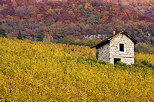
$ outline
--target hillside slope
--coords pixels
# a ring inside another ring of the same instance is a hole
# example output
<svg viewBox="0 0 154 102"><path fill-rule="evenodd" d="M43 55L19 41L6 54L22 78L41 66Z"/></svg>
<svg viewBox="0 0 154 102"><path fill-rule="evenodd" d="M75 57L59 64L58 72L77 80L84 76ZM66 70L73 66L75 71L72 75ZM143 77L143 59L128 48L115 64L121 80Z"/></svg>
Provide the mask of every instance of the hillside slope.
<svg viewBox="0 0 154 102"><path fill-rule="evenodd" d="M154 1L152 0L88 0L88 1L103 2L103 3L105 2L109 2L114 4L118 4L119 5L132 7L134 9L139 12L142 12L142 10L144 14L145 13L149 11L151 11L151 14L148 15L151 16L153 15L152 9L150 8L154 8L154 4L153 6ZM45 2L43 3L50 2L56 2L58 1L63 2L69 2L67 3L71 2L80 1L78 0L10 0L14 5L29 4L36 3ZM79 0L84 2L86 1L87 3L87 0ZM5 0L7 1L9 0Z"/></svg>
<svg viewBox="0 0 154 102"><path fill-rule="evenodd" d="M136 64L132 66L128 66L121 64L114 66L110 64L103 62L95 60L95 50L87 47L77 46L64 45L60 44L54 44L37 42L14 40L0 38L0 101L13 102L23 102L27 101L32 102L61 101L65 102L70 101L101 101L110 101L115 102L119 101L123 102L128 101L138 102L145 101L154 101L154 55L136 54Z"/></svg>
<svg viewBox="0 0 154 102"><path fill-rule="evenodd" d="M149 0L143 1L145 2L140 2L137 0L133 3L134 0L102 0L103 2L97 2L101 0L69 0L68 2L51 2L51 0L43 0L37 3L36 0L0 0L0 29L4 29L7 35L11 37L17 37L20 31L26 39L35 40L41 35L48 38L50 40L63 38L71 36L78 38L83 39L87 36L94 36L94 38L104 39L107 37L111 36L113 31L121 32L125 30L140 42L148 43L149 44L154 45L154 32L153 3ZM147 1L149 3L144 3Z"/></svg>

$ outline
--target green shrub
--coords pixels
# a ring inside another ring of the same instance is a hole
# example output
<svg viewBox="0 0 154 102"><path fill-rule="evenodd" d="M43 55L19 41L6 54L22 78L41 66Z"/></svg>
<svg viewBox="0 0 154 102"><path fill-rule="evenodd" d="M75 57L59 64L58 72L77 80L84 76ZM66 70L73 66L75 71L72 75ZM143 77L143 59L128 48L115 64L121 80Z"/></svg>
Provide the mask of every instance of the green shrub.
<svg viewBox="0 0 154 102"><path fill-rule="evenodd" d="M6 33L4 29L0 28L0 37L4 37L7 38L7 37Z"/></svg>
<svg viewBox="0 0 154 102"><path fill-rule="evenodd" d="M17 38L18 39L23 40L24 39L23 34L19 31Z"/></svg>
<svg viewBox="0 0 154 102"><path fill-rule="evenodd" d="M100 42L100 40L98 39L80 39L69 36L67 37L58 39L51 41L54 43L60 43L73 45L86 46L92 46Z"/></svg>
<svg viewBox="0 0 154 102"><path fill-rule="evenodd" d="M153 69L154 69L154 65L150 64L149 62L144 60L144 61L141 62L142 64Z"/></svg>
<svg viewBox="0 0 154 102"><path fill-rule="evenodd" d="M154 54L154 47L151 45L150 45L143 43L138 43L135 47L135 51L139 53L145 53L150 54Z"/></svg>

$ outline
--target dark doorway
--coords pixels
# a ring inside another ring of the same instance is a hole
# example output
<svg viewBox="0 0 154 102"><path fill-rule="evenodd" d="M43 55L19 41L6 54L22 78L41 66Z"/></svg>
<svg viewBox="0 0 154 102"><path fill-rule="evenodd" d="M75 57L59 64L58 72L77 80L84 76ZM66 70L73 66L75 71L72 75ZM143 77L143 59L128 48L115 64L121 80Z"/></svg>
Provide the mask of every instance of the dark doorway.
<svg viewBox="0 0 154 102"><path fill-rule="evenodd" d="M114 64L116 64L116 63L121 61L121 59L119 58L114 58Z"/></svg>

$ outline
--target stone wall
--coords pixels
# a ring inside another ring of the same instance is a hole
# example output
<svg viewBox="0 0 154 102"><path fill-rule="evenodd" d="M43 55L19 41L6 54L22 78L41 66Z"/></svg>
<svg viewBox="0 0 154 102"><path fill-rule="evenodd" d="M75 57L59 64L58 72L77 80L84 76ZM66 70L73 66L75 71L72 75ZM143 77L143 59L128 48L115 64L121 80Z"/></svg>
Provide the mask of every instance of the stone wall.
<svg viewBox="0 0 154 102"><path fill-rule="evenodd" d="M122 62L125 63L129 65L134 64L134 58L122 58Z"/></svg>
<svg viewBox="0 0 154 102"><path fill-rule="evenodd" d="M126 35L122 34L117 34L119 35L113 36L115 37L111 39L110 42L110 63L113 63L114 65L114 58L121 58L121 62L129 64L134 64L134 42L131 42L133 41L129 39ZM119 44L124 44L124 52L120 51Z"/></svg>
<svg viewBox="0 0 154 102"><path fill-rule="evenodd" d="M102 60L108 62L110 62L110 48L109 43L101 47L96 50L96 56L98 60Z"/></svg>

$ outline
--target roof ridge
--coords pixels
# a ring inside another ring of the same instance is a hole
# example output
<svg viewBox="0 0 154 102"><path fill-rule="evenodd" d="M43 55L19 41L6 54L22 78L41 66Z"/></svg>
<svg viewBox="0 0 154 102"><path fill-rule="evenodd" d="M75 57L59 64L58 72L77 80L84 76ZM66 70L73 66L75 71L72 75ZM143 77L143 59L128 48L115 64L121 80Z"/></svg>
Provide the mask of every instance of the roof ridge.
<svg viewBox="0 0 154 102"><path fill-rule="evenodd" d="M96 47L97 48L101 46L102 45L104 45L110 42L110 39L111 41L113 37L119 34L123 34L127 36L128 38L134 42L134 44L137 44L138 43L137 40L132 37L133 36L128 35L126 31L122 31L118 33L109 37L105 39L99 43L91 47L92 48Z"/></svg>

